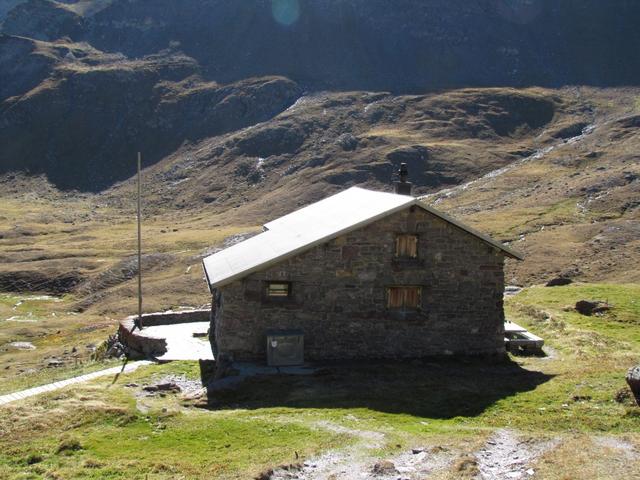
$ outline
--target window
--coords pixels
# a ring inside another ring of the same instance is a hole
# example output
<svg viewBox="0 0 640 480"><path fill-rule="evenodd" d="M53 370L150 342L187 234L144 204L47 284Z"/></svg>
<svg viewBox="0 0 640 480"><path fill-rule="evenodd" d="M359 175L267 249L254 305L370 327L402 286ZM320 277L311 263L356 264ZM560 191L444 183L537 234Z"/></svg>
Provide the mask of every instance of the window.
<svg viewBox="0 0 640 480"><path fill-rule="evenodd" d="M421 306L421 287L417 286L397 286L387 288L387 307L393 309L419 309Z"/></svg>
<svg viewBox="0 0 640 480"><path fill-rule="evenodd" d="M266 297L270 299L282 299L289 298L291 294L291 282L266 282Z"/></svg>
<svg viewBox="0 0 640 480"><path fill-rule="evenodd" d="M417 258L418 235L402 234L396 236L396 257L403 258Z"/></svg>

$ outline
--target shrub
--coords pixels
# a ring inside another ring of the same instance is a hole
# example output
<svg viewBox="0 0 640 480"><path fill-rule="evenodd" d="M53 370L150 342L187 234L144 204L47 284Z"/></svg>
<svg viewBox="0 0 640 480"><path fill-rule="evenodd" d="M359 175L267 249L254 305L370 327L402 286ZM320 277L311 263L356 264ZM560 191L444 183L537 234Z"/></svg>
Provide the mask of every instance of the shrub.
<svg viewBox="0 0 640 480"><path fill-rule="evenodd" d="M57 454L64 453L70 453L76 451L82 450L83 448L79 441L75 439L64 439L59 445L56 451Z"/></svg>

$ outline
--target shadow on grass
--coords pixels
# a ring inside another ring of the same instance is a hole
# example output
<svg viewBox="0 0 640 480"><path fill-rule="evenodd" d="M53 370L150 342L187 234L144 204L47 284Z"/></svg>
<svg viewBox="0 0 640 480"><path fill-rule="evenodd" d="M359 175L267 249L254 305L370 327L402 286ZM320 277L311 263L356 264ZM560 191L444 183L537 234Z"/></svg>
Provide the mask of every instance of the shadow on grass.
<svg viewBox="0 0 640 480"><path fill-rule="evenodd" d="M274 407L305 408L364 408L387 413L402 413L422 417L446 419L458 416L477 416L498 400L523 392L532 390L551 379L551 375L524 369L512 361L490 364L485 361L432 361L344 363L337 365L316 365L315 373L308 375L294 375L280 374L251 376L237 382L229 382L229 388L220 389L215 383L209 383L207 403L203 407L217 410L232 408L256 409ZM205 366L201 366L204 385L211 377Z"/></svg>

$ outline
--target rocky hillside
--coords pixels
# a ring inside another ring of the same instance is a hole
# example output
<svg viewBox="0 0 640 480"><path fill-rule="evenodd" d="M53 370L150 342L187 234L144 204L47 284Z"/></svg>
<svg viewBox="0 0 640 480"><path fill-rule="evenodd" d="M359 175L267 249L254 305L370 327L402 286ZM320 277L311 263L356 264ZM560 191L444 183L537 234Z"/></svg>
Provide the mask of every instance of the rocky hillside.
<svg viewBox="0 0 640 480"><path fill-rule="evenodd" d="M239 2L220 0L192 0L186 3L167 0L84 0L60 2L49 0L28 0L6 14L3 30L6 34L50 41L66 38L87 42L104 52L119 52L131 57L141 57L169 48L179 49L199 63L210 78L223 82L232 82L246 77L279 74L319 88L402 90L475 85L534 85L556 86L569 83L605 85L621 85L636 81L639 65L635 53L640 37L636 24L640 7L634 0L601 1L597 0L483 0L472 2L461 0L250 0Z"/></svg>
<svg viewBox="0 0 640 480"><path fill-rule="evenodd" d="M91 282L132 252L129 230L105 229L130 220L136 152L143 152L146 218L153 222L153 251L178 255L157 265L158 308L170 303L177 290L176 273L191 272L180 289L182 302L201 287L197 266L203 250L230 234L240 232L353 184L389 190L399 162L408 163L417 194L527 253L527 262L509 265L509 279L515 283L534 283L561 274L587 280L640 280L632 265L640 258L638 225L640 88L633 86L640 79L638 1L448 1L316 0L230 1L108 0L6 0L0 3L0 195L6 205L0 213L0 244L9 248L0 277L41 284L34 274L74 279L70 288ZM123 291L113 292L114 299L129 295L124 279Z"/></svg>
<svg viewBox="0 0 640 480"><path fill-rule="evenodd" d="M13 70L5 73L11 79L0 87L12 94L27 83L24 77L31 72L45 74L50 64L56 64L55 72L26 93L5 99L0 110L0 141L5 147L0 155L0 164L4 170L27 170L33 172L43 172L59 187L98 191L130 176L133 171L131 155L138 150L144 151L146 164L154 163L168 155L185 142L239 129L268 119L288 106L301 94L298 86L287 78L275 77L243 80L226 85L204 80L197 74L199 67L191 58L178 54L150 56L137 60L130 60L115 54L106 55L85 44L52 45L43 42L14 37L5 37L1 40L8 51L17 47L28 52L28 61L18 60Z"/></svg>
<svg viewBox="0 0 640 480"><path fill-rule="evenodd" d="M422 95L397 95L362 92L312 94L303 96L290 107L270 120L245 129L184 145L173 154L146 171L147 187L159 212L167 208L187 208L204 203L220 209L239 208L258 221L263 217L280 213L351 185L363 184L380 189L390 189L399 163L407 162L418 193L426 193L465 182L529 155L537 143L580 130L592 115L584 103L575 101L558 92L539 89L468 89L451 92ZM125 191L132 186L125 183L104 194L111 199L127 198Z"/></svg>
<svg viewBox="0 0 640 480"><path fill-rule="evenodd" d="M640 18L640 3L632 1L484 0L472 3L465 0L251 0L233 3L225 0L192 0L184 3L171 0L27 0L3 0L0 11L0 140L4 147L0 155L0 171L21 170L46 173L57 186L97 192L132 174L130 156L138 149L143 151L146 164L159 162L182 145L264 121L283 111L305 92L363 90L408 94L444 88L533 85L551 87L572 84L603 86L631 85L640 77L640 63L636 52L640 38L635 19Z"/></svg>

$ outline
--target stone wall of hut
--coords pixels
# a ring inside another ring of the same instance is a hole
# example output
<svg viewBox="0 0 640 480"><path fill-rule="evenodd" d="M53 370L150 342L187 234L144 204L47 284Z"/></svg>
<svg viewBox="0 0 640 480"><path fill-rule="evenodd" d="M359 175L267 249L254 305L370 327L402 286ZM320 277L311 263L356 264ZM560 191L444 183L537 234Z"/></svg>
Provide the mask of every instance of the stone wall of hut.
<svg viewBox="0 0 640 480"><path fill-rule="evenodd" d="M222 305L216 317L216 339L218 352L230 355L236 360L265 360L266 356L266 331L274 329L298 329L304 332L305 360L375 358L404 358L447 355L498 354L504 352L503 273L504 254L474 236L418 207L414 206L334 239L287 260L221 288ZM419 309L390 309L387 304L388 286L421 286L421 304ZM418 259L396 259L396 236L402 233L418 234ZM276 301L265 296L266 284L270 280L291 282L291 297Z"/></svg>

